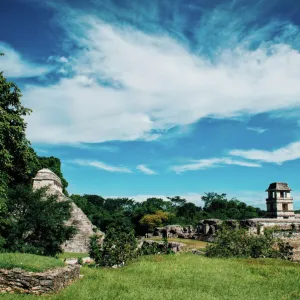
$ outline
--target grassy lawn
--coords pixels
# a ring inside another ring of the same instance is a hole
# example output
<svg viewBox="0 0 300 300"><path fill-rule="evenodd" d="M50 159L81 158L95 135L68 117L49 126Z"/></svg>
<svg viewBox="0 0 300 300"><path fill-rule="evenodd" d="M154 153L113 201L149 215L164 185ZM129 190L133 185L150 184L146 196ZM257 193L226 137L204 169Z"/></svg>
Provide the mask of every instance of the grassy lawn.
<svg viewBox="0 0 300 300"><path fill-rule="evenodd" d="M64 264L61 260L54 258L39 256L30 254L12 253L0 253L0 269L5 269L20 268L27 271L40 272L58 267L64 266Z"/></svg>
<svg viewBox="0 0 300 300"><path fill-rule="evenodd" d="M186 250L195 249L203 249L206 247L207 243L202 241L195 240L189 239L171 238L168 238L168 241L173 242L178 242L186 244L187 245L183 248ZM162 241L162 238L160 237L151 237L153 238L148 238L149 240Z"/></svg>
<svg viewBox="0 0 300 300"><path fill-rule="evenodd" d="M74 258L80 258L89 257L89 254L87 253L75 253L69 252L65 252L61 254L60 253L58 257L61 259Z"/></svg>
<svg viewBox="0 0 300 300"><path fill-rule="evenodd" d="M39 297L39 296L5 295L1 295L1 299L8 300L16 300L20 299L29 300L37 299L60 300L136 300L174 300L192 300L203 299L207 300L228 299L267 299L273 300L300 299L300 287L299 283L300 273L300 265L279 260L227 259L212 259L201 256L186 253L177 255L144 257L122 269L96 269L82 268L81 273L85 276L57 295Z"/></svg>

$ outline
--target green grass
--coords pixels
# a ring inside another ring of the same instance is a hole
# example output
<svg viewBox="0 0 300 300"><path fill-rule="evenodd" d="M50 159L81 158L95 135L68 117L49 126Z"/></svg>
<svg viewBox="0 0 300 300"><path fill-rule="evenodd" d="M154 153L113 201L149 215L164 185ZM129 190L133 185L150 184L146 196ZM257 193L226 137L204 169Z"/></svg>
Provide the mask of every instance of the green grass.
<svg viewBox="0 0 300 300"><path fill-rule="evenodd" d="M77 281L57 295L43 296L1 295L1 299L8 300L17 300L21 299L28 300L38 299L51 300L142 300L190 300L199 299L212 300L225 299L252 300L256 299L275 300L300 299L300 287L299 283L300 273L300 264L270 259L261 260L247 259L213 259L187 253L177 255L144 257L126 267L119 269L96 269L82 268L83 279Z"/></svg>
<svg viewBox="0 0 300 300"><path fill-rule="evenodd" d="M89 253L75 253L69 252L65 252L61 254L60 253L58 257L61 259L74 258L80 258L89 257Z"/></svg>
<svg viewBox="0 0 300 300"><path fill-rule="evenodd" d="M189 239L173 238L168 238L168 241L171 242L177 242L186 244L186 246L182 249L186 250L197 249L203 249L206 247L207 243L202 241ZM162 238L160 237L151 237L153 238L148 238L148 240L162 241Z"/></svg>
<svg viewBox="0 0 300 300"><path fill-rule="evenodd" d="M0 253L0 269L5 269L20 268L27 271L37 272L41 272L58 267L64 266L64 264L61 260L54 258L47 257L29 254L13 253Z"/></svg>

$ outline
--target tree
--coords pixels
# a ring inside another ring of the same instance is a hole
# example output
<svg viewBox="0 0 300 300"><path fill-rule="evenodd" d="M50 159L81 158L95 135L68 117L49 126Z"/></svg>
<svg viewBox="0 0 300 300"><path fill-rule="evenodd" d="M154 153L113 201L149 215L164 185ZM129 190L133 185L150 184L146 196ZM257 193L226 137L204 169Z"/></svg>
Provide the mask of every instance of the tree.
<svg viewBox="0 0 300 300"><path fill-rule="evenodd" d="M245 219L250 218L261 217L265 216L265 212L259 209L260 208L255 208L251 206L247 206L245 203L241 202L235 198L228 200L225 194L211 193L207 193L201 198L204 202L204 206L203 210L207 213L209 218L217 218L225 220L228 219Z"/></svg>
<svg viewBox="0 0 300 300"><path fill-rule="evenodd" d="M161 211L158 211L154 214L152 214L144 215L139 222L146 230L146 232L151 232L153 231L155 227L159 227L163 225L168 219L169 218L169 214L165 212Z"/></svg>
<svg viewBox="0 0 300 300"><path fill-rule="evenodd" d="M76 231L74 227L65 225L65 223L71 216L71 205L70 201L58 201L57 196L47 194L47 187L33 191L31 187L21 185L9 190L7 204L7 218L9 221L5 228L1 228L0 236L4 237L6 241L4 248L5 250L32 253L43 255L48 255L53 256L62 251L61 245L67 240L71 238Z"/></svg>
<svg viewBox="0 0 300 300"><path fill-rule="evenodd" d="M167 197L167 199L169 199L175 207L179 206L183 206L186 202L186 199L179 197L181 196L176 196L174 197Z"/></svg>
<svg viewBox="0 0 300 300"><path fill-rule="evenodd" d="M91 238L90 243L90 248L89 255L94 259L98 266L111 267L115 265L122 265L127 263L133 259L137 256L137 244L135 236L132 230L128 231L123 228L116 228L112 226L107 230L103 244L101 250L98 242L98 238L95 236Z"/></svg>
<svg viewBox="0 0 300 300"><path fill-rule="evenodd" d="M2 196L6 194L7 190L7 184L28 183L33 174L35 168L38 163L37 157L25 135L26 125L24 117L30 114L31 110L23 106L20 100L21 96L21 92L15 83L7 81L2 72L0 72L0 158L0 192Z"/></svg>

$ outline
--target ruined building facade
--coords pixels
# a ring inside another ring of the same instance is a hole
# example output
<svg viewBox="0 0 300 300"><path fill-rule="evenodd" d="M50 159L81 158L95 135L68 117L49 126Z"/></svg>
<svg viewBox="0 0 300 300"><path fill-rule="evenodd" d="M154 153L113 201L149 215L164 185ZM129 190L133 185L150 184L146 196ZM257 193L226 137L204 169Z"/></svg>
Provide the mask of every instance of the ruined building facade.
<svg viewBox="0 0 300 300"><path fill-rule="evenodd" d="M267 211L267 215L269 218L284 219L294 219L295 215L293 205L293 199L291 196L291 190L287 183L280 182L276 182L270 184L266 192L268 192L268 198L266 199Z"/></svg>
<svg viewBox="0 0 300 300"><path fill-rule="evenodd" d="M62 247L65 252L84 253L89 253L89 238L96 233L103 236L103 235L90 221L80 208L72 201L71 204L72 207L70 220L68 220L67 225L72 225L77 228L77 232L73 238L65 242ZM58 201L71 200L63 194L63 189L61 181L59 177L49 169L43 169L38 172L33 180L33 188L38 189L44 187L49 187L48 193L54 194L58 196Z"/></svg>

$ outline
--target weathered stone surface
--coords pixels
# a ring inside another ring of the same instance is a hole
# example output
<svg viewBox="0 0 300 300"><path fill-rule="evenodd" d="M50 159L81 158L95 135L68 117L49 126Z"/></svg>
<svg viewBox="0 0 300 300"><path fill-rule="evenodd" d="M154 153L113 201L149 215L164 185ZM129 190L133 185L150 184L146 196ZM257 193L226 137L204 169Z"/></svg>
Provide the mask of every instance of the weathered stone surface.
<svg viewBox="0 0 300 300"><path fill-rule="evenodd" d="M158 227L154 229L153 237L154 236L161 236L161 237L165 236L170 237L189 238L193 238L194 234L194 230L192 226L191 226L170 225L163 227ZM148 233L147 232L146 237L150 237L153 235Z"/></svg>
<svg viewBox="0 0 300 300"><path fill-rule="evenodd" d="M4 269L0 269L0 292L3 293L14 293L12 292L31 294L37 294L54 293L62 289L67 286L73 281L79 278L80 268L79 264L74 266L68 266L63 268L59 268L41 273L27 272L23 270L16 269L8 270Z"/></svg>
<svg viewBox="0 0 300 300"><path fill-rule="evenodd" d="M71 217L67 224L75 226L77 228L77 232L75 236L70 240L65 242L62 247L65 252L85 253L89 253L89 241L90 237L96 233L100 236L104 237L104 234L99 231L90 221L87 217L82 211L76 204L72 202L72 208Z"/></svg>

